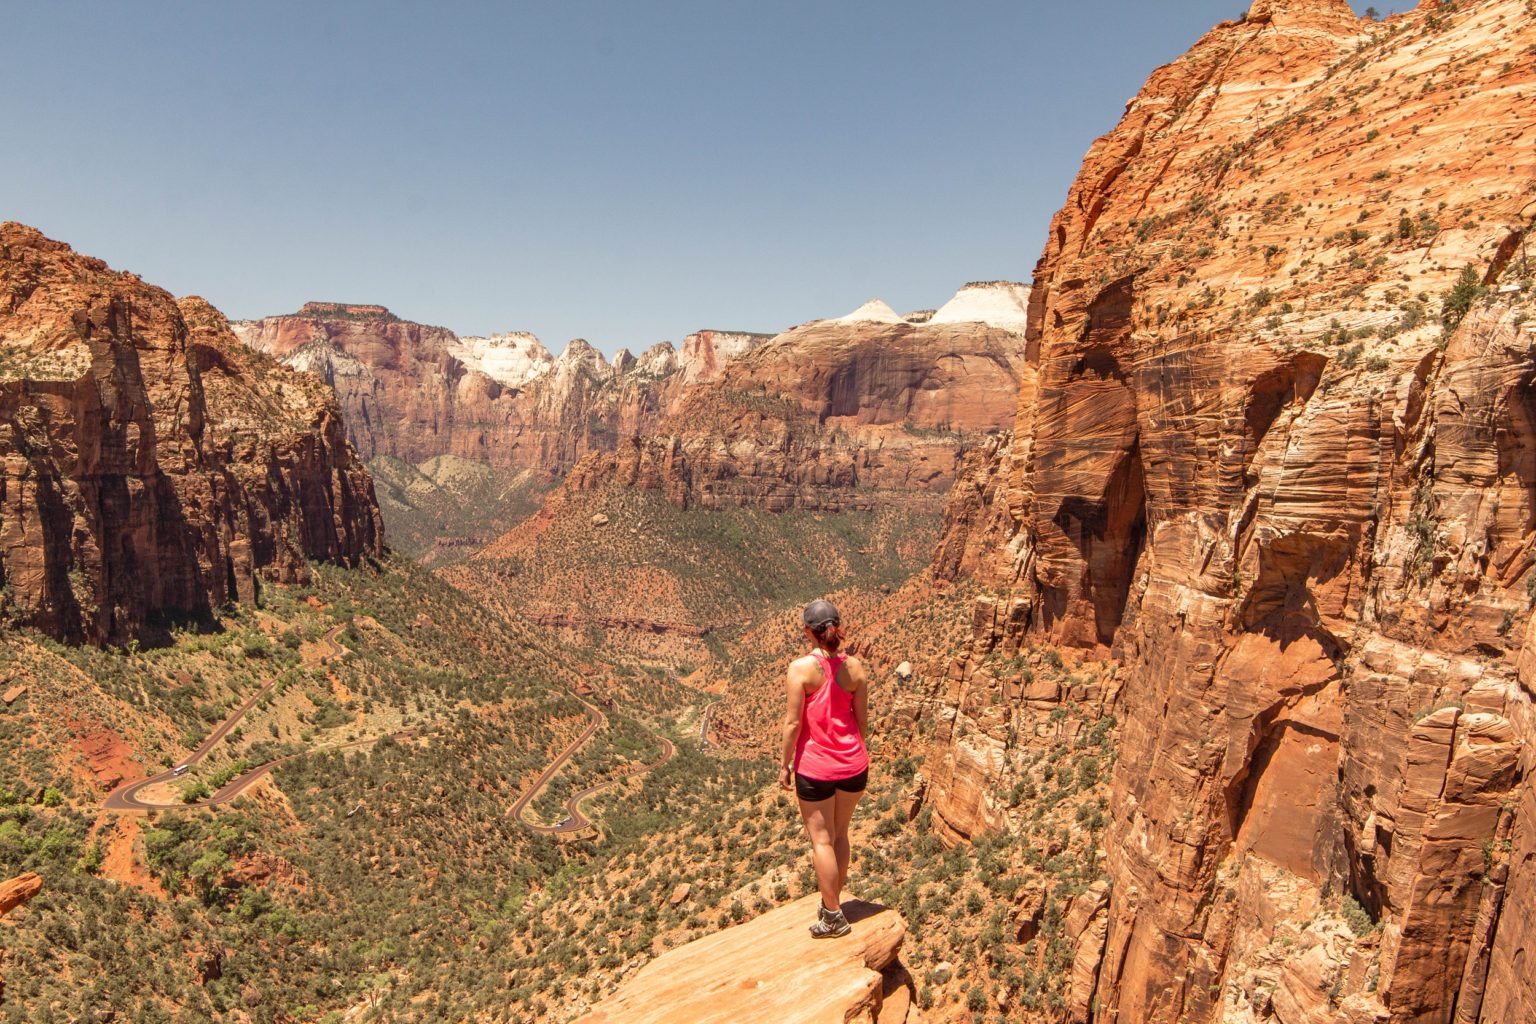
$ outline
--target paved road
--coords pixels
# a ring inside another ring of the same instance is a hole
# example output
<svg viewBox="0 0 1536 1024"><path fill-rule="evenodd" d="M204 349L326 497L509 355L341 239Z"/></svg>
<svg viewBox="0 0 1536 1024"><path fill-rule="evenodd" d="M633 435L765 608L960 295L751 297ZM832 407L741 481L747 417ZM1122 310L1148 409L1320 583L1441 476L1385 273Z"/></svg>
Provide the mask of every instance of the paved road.
<svg viewBox="0 0 1536 1024"><path fill-rule="evenodd" d="M699 738L701 745L705 747L709 746L709 741L707 733L710 716L714 708L719 702L715 701L706 706L701 717L699 732Z"/></svg>
<svg viewBox="0 0 1536 1024"><path fill-rule="evenodd" d="M675 755L675 747L667 738L658 736L664 752L658 760L573 794L566 802L567 818L563 824L552 826L536 825L525 820L524 811L552 778L607 720L595 706L582 701L591 719L584 732L554 759L507 813L533 831L548 834L575 832L591 827L591 822L581 813L580 805L585 799L632 776L662 766ZM175 778L174 768L141 780L123 784L108 794L103 805L105 811L134 812L187 809L222 805L234 799L279 765L312 753L347 749L377 742L380 737L372 737L339 745L313 749L274 760L255 767L231 780L207 798L195 802L155 803L141 799L138 794L148 788ZM189 755L180 764L195 765L207 755L276 684L275 678L263 686L228 717ZM330 651L320 660L323 665L350 652L336 640L345 627L338 625L326 632L323 641ZM404 730L390 735L398 741L416 735L416 730ZM705 723L701 725L701 738L707 725L707 709Z"/></svg>
<svg viewBox="0 0 1536 1024"><path fill-rule="evenodd" d="M583 702L591 720L581 735L554 758L533 783L508 810L509 815L534 831L553 833L576 830L574 826L542 826L531 824L524 819L524 811L565 763L587 742L606 721L605 717L594 707Z"/></svg>
<svg viewBox="0 0 1536 1024"><path fill-rule="evenodd" d="M636 775L651 771L669 761L675 754L675 747L671 741L661 736L656 737L664 747L662 755L653 763L635 768L622 775L580 791L569 797L565 805L569 823L561 827L543 827L524 824L539 831L576 831L587 828L595 828L580 810L581 803L589 797Z"/></svg>
<svg viewBox="0 0 1536 1024"><path fill-rule="evenodd" d="M103 805L104 810L124 812L211 806L228 802L277 765L300 755L292 755L259 766L232 780L205 800L188 803L159 804L141 800L137 794L150 787L176 777L174 767L145 779L120 785L107 796ZM189 755L177 764L195 765L240 722L242 718L274 688L277 681L275 677L263 686L228 717ZM322 658L322 663L347 653L347 649L335 641L345 627L337 625L328 630L322 640L332 652ZM339 749L376 741L371 739L328 749ZM401 732L397 737L409 735Z"/></svg>
<svg viewBox="0 0 1536 1024"><path fill-rule="evenodd" d="M583 734L561 752L509 809L508 813L530 830L545 834L558 834L575 832L592 827L590 821L581 813L580 804L587 798L635 775L652 770L670 760L675 754L675 746L665 737L657 736L663 747L662 756L653 763L636 768L622 775L572 794L565 803L567 816L563 823L551 826L534 824L523 817L526 809L563 765L591 738L606 719L597 708L582 701L592 719Z"/></svg>
<svg viewBox="0 0 1536 1024"><path fill-rule="evenodd" d="M326 632L321 642L328 648L328 652L322 655L320 662L322 666L340 659L350 653L348 649L339 643L336 638L344 631L345 627L341 625L336 625Z"/></svg>

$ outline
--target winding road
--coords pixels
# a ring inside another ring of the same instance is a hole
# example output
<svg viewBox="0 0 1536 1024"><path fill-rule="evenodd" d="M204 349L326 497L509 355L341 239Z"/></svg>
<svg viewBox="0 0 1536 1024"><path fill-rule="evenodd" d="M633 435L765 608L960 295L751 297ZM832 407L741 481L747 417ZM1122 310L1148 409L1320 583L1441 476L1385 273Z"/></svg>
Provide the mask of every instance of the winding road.
<svg viewBox="0 0 1536 1024"><path fill-rule="evenodd" d="M633 769L621 775L572 794L565 803L566 818L558 825L540 825L528 821L525 816L526 809L554 776L606 721L606 717L595 707L582 701L592 719L583 733L557 756L509 809L507 813L530 830L544 834L567 834L595 827L580 811L580 804L589 797L636 775L653 770L668 762L675 754L675 745L664 736L656 736L663 748L662 755L654 762Z"/></svg>
<svg viewBox="0 0 1536 1024"><path fill-rule="evenodd" d="M584 732L556 756L506 813L532 831L547 834L573 833L594 827L579 809L584 800L629 778L662 766L675 756L675 745L664 736L656 736L664 750L658 760L572 794L565 803L567 817L559 824L551 826L535 824L525 819L526 809L562 767L606 724L606 716L596 707L581 700L591 719ZM235 799L281 764L315 753L348 749L377 742L383 737L371 737L333 746L320 747L279 758L255 767L234 778L205 799L189 802L160 803L143 799L138 795L148 788L179 778L174 767L140 780L122 784L108 794L103 803L103 810L122 813L193 809L223 805ZM196 766L277 684L275 677L250 696L178 765ZM336 640L346 627L339 625L330 628L321 640L328 650L319 661L323 666L350 653ZM403 730L388 735L398 741L416 736L417 730ZM700 728L701 740L707 730L708 707Z"/></svg>
<svg viewBox="0 0 1536 1024"><path fill-rule="evenodd" d="M238 796L252 784L280 764L315 751L307 751L271 761L251 769L230 781L206 799L192 802L159 803L142 800L137 794L150 787L177 778L174 767L144 779L122 784L108 794L103 804L103 810L125 812L197 808L224 804ZM245 715L273 690L277 682L276 677L259 689L218 726L192 753L177 764L195 765L243 719ZM321 640L330 651L321 657L320 664L324 665L349 653L336 639L346 627L338 625L329 629ZM378 741L377 737L322 749L331 750L344 749ZM392 734L396 740L414 735L413 730Z"/></svg>

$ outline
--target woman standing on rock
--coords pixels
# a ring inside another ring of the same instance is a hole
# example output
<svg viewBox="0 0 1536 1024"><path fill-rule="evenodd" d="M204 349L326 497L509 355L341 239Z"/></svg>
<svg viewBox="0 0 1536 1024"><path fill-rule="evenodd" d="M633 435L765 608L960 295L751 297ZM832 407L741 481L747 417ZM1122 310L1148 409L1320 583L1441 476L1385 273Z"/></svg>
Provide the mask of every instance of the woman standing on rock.
<svg viewBox="0 0 1536 1024"><path fill-rule="evenodd" d="M838 610L828 601L818 599L805 607L802 618L804 631L814 650L790 663L787 675L780 786L796 789L801 813L811 843L814 868L821 897L820 915L810 930L814 937L838 937L851 931L840 904L850 862L849 827L853 812L867 785L869 761L865 740L867 732L867 673L859 659L837 654L844 641Z"/></svg>

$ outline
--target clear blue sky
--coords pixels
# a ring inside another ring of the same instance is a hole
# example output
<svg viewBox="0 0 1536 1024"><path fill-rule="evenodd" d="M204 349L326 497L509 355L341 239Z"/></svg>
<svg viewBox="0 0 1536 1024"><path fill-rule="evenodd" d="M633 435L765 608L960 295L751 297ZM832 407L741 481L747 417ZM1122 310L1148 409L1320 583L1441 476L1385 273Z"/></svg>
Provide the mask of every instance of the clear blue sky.
<svg viewBox="0 0 1536 1024"><path fill-rule="evenodd" d="M1157 65L1176 57L1217 21L1245 10L1242 0L1055 2L849 2L554 0L532 3L46 2L5 4L0 60L5 142L0 148L0 219L17 219L179 294L202 294L234 318L292 311L307 299L384 303L403 316L469 333L531 329L554 348L580 335L607 351L681 337L697 327L774 330L883 297L900 311L940 304L966 279L1027 279L1083 154Z"/></svg>

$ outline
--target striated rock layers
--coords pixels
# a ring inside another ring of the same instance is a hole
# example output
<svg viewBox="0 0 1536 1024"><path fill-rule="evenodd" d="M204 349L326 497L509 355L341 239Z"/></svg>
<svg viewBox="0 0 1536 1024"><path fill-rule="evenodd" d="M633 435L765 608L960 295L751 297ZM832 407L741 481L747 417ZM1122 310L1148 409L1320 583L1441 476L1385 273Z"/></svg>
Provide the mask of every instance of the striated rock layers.
<svg viewBox="0 0 1536 1024"><path fill-rule="evenodd" d="M621 438L649 431L670 408L685 385L713 378L725 363L769 337L739 332L702 331L685 338L680 352L665 341L636 356L621 350L611 363L583 339L574 340L554 358L533 335L525 333L459 338L449 330L402 321L383 307L309 302L296 314L233 324L243 342L296 368L317 373L336 389L354 446L365 460L388 455L416 465L446 454L502 469L535 470L558 478L588 451L613 451Z"/></svg>
<svg viewBox="0 0 1536 1024"><path fill-rule="evenodd" d="M879 319L842 319L811 322L786 332L728 363L708 386L686 389L672 414L657 424L650 436L629 438L614 453L589 456L573 469L567 485L576 492L615 485L661 491L675 506L709 508L736 505L779 511L795 508L831 511L874 508L885 501L938 503L957 477L964 449L983 436L1011 426L1024 351L1023 333L973 320L915 324Z"/></svg>
<svg viewBox="0 0 1536 1024"><path fill-rule="evenodd" d="M907 927L897 912L859 901L844 903L854 932L836 940L815 940L806 931L821 897L813 895L767 913L751 921L696 940L655 959L576 1024L804 1024L902 1024L911 1005L912 980L897 958Z"/></svg>
<svg viewBox="0 0 1536 1024"><path fill-rule="evenodd" d="M1528 234L1536 208L1536 24L1524 0L1421 6L1381 23L1357 19L1343 0L1265 0L1153 75L1114 130L1092 146L1037 266L1015 433L974 457L956 490L936 571L974 577L989 590L976 607L977 654L1046 642L1117 654L1123 663L1109 709L1121 722L1100 899L1077 947L1064 1019L1125 1024L1237 1021L1515 1024L1536 1018L1531 948L1536 938L1536 799L1529 781L1536 736L1536 550L1536 317ZM985 752L1007 748L1018 683L970 662L955 669L959 697L954 712L968 726L928 781L933 811L960 837L999 826L979 792L1007 784Z"/></svg>
<svg viewBox="0 0 1536 1024"><path fill-rule="evenodd" d="M318 380L286 371L237 343L220 313L198 298L180 300L17 223L0 224L0 480L0 579L6 616L70 640L125 642L158 614L200 616L223 602L253 597L261 573L286 581L303 577L306 559L354 560L380 551L381 531L371 480L349 449L333 395Z"/></svg>

